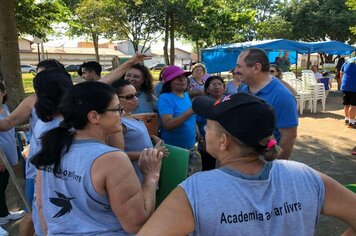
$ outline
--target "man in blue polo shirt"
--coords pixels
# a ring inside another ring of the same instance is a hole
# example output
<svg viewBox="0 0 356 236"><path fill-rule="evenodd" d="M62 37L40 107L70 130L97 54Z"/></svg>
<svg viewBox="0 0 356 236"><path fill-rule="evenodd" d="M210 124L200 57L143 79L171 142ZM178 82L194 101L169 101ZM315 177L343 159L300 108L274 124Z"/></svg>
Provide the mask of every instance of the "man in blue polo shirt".
<svg viewBox="0 0 356 236"><path fill-rule="evenodd" d="M345 114L345 123L349 128L353 128L356 129L356 74L356 57L353 57L346 61L341 68L341 69L340 73L342 78L341 89L342 90L344 94L343 98L343 102Z"/></svg>
<svg viewBox="0 0 356 236"><path fill-rule="evenodd" d="M274 108L276 115L276 128L274 135L277 140L279 145L283 150L278 158L283 159L289 159L291 153L297 136L298 117L296 100L289 90L277 79L269 75L269 70L270 64L267 55L263 50L253 48L242 51L238 58L235 70L240 74L243 81L246 85L242 88L241 92L247 92L255 95L263 99Z"/></svg>

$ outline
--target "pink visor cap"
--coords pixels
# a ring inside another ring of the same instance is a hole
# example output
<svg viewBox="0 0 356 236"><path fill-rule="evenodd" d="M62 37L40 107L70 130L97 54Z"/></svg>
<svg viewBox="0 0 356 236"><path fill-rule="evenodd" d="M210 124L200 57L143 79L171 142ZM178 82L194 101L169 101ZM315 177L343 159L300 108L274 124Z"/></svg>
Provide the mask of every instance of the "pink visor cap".
<svg viewBox="0 0 356 236"><path fill-rule="evenodd" d="M167 66L169 67L164 68L162 75L164 82L167 82L174 79L175 78L183 74L186 76L188 76L192 73L191 72L187 72L180 68L180 67L173 65L171 66Z"/></svg>

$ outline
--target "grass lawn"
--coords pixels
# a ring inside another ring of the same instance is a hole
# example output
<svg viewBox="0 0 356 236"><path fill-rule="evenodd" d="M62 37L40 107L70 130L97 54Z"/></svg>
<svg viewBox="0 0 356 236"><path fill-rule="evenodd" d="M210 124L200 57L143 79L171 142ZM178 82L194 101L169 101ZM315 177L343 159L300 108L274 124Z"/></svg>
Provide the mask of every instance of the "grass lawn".
<svg viewBox="0 0 356 236"><path fill-rule="evenodd" d="M22 74L22 80L26 96L27 96L34 93L33 85L33 81L34 75L30 73L26 73ZM74 83L81 81L81 78L75 73L77 72L70 72L71 75ZM153 75L154 82L158 81L159 73L161 72L158 70L154 70L156 71L151 71L152 77ZM110 72L105 71L101 73L103 74L101 75L105 75L109 73Z"/></svg>

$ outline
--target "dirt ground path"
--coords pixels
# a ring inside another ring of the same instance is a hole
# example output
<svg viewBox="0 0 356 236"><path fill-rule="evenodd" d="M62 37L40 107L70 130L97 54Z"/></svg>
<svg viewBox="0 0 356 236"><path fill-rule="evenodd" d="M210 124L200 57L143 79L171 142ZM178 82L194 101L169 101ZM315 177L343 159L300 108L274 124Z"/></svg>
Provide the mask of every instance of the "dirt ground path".
<svg viewBox="0 0 356 236"><path fill-rule="evenodd" d="M291 159L297 161L305 163L318 170L334 178L343 184L352 183L356 183L356 156L351 156L351 150L356 144L356 129L351 129L344 126L344 121L342 101L342 94L338 92L331 92L327 100L325 113L321 111L321 103L318 104L317 113L313 114L308 110L304 110L304 114L299 117L298 137ZM328 217L322 216L319 221L316 234L318 236L331 236L340 235L347 227L340 221ZM7 190L8 204L11 210L16 210L20 208L22 204L13 185L10 180L10 184ZM18 236L18 227L19 221L4 226L10 233L10 235ZM21 169L16 166L16 172L19 176L18 179L23 186L23 181L21 174Z"/></svg>

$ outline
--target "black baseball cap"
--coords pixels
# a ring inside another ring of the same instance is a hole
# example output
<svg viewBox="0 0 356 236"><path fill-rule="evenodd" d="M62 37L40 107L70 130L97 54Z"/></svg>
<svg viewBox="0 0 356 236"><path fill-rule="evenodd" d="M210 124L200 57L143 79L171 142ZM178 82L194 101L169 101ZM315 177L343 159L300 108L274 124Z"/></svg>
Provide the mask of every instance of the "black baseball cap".
<svg viewBox="0 0 356 236"><path fill-rule="evenodd" d="M217 101L205 96L201 96L194 99L192 105L193 111L197 114L208 119L216 121L227 131L233 136L247 145L258 148L262 146L258 143L263 139L272 136L275 128L275 114L273 108L263 100L253 95L246 93L238 93L227 96L222 99Z"/></svg>

